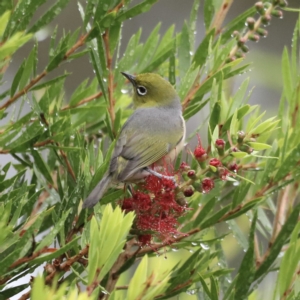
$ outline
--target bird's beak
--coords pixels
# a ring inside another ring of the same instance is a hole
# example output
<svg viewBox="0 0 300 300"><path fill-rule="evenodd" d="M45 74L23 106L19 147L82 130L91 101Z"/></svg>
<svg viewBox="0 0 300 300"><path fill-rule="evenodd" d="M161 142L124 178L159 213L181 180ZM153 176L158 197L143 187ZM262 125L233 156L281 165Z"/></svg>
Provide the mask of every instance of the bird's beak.
<svg viewBox="0 0 300 300"><path fill-rule="evenodd" d="M136 80L135 82L136 78L134 75L127 74L129 73L121 72L121 74L127 78L133 85L134 86L136 86Z"/></svg>

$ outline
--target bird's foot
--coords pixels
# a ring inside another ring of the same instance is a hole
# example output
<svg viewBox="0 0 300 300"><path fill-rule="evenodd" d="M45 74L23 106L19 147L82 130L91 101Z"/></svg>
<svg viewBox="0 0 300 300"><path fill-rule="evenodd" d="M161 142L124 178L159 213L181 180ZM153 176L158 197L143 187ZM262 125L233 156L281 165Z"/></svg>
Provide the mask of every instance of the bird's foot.
<svg viewBox="0 0 300 300"><path fill-rule="evenodd" d="M169 176L161 174L149 168L146 168L146 171L155 176L161 179L165 179L173 181L174 184L177 185L176 182L175 177L173 176Z"/></svg>

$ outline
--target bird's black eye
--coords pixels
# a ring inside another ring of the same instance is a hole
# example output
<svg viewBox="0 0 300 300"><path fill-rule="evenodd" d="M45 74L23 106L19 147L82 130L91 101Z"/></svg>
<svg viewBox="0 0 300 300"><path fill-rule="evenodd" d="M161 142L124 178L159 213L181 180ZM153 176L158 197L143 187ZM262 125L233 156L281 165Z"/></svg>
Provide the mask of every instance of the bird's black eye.
<svg viewBox="0 0 300 300"><path fill-rule="evenodd" d="M141 96L142 96L146 95L147 91L147 89L143 86L138 86L137 89L137 93Z"/></svg>

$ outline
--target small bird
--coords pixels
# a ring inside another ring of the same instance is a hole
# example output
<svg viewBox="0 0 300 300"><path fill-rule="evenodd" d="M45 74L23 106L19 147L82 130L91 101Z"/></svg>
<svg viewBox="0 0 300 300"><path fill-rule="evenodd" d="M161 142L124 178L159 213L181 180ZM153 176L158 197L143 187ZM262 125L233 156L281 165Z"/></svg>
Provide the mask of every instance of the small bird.
<svg viewBox="0 0 300 300"><path fill-rule="evenodd" d="M137 182L142 179L151 174L161 178L166 176L160 174L152 169L151 165L162 164L162 162L172 162L181 150L184 144L185 134L185 122L182 116L182 109L179 97L172 85L158 74L150 73L140 74L136 76L121 72L133 85L133 101L135 108L134 113L130 116L123 126L117 139L115 148L111 159L109 168L107 172L85 200L83 204L83 208L91 208L101 199L111 183L114 181L128 183Z"/></svg>

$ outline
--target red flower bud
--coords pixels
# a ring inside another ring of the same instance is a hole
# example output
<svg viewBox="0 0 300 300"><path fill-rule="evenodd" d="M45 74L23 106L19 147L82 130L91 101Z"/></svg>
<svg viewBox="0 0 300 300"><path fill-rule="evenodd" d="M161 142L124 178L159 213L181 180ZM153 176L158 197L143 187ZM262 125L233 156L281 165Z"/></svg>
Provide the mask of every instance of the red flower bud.
<svg viewBox="0 0 300 300"><path fill-rule="evenodd" d="M222 139L217 139L215 143L217 149L224 149L225 148L225 144L226 144L224 140Z"/></svg>
<svg viewBox="0 0 300 300"><path fill-rule="evenodd" d="M196 147L194 151L194 155L197 160L200 161L205 161L207 157L207 155L206 150L199 145L199 146Z"/></svg>
<svg viewBox="0 0 300 300"><path fill-rule="evenodd" d="M194 194L194 190L192 186L189 186L185 188L183 194L184 192L185 197L190 197Z"/></svg>
<svg viewBox="0 0 300 300"><path fill-rule="evenodd" d="M194 155L197 161L200 162L204 162L207 158L207 153L206 151L202 146L201 140L198 134L198 144L194 151Z"/></svg>
<svg viewBox="0 0 300 300"><path fill-rule="evenodd" d="M218 167L222 165L221 161L216 158L212 158L209 162L209 165L216 167Z"/></svg>
<svg viewBox="0 0 300 300"><path fill-rule="evenodd" d="M190 166L185 162L183 162L180 164L180 168L179 166L180 170L184 171L189 170L190 170Z"/></svg>
<svg viewBox="0 0 300 300"><path fill-rule="evenodd" d="M235 172L235 174L238 170L238 165L235 163L233 163L228 166L229 170Z"/></svg>
<svg viewBox="0 0 300 300"><path fill-rule="evenodd" d="M195 177L195 171L194 170L189 170L191 171L188 171L187 175L190 179L191 178Z"/></svg>
<svg viewBox="0 0 300 300"><path fill-rule="evenodd" d="M225 181L226 180L229 173L229 171L225 168L222 167L218 169L219 175L221 180Z"/></svg>
<svg viewBox="0 0 300 300"><path fill-rule="evenodd" d="M207 193L211 191L214 187L214 181L210 178L204 178L202 181L202 191L203 193Z"/></svg>

